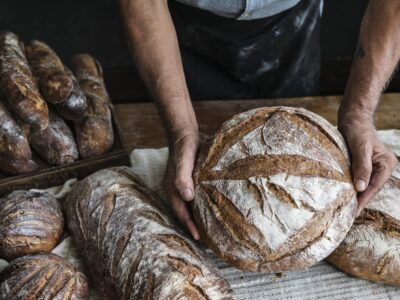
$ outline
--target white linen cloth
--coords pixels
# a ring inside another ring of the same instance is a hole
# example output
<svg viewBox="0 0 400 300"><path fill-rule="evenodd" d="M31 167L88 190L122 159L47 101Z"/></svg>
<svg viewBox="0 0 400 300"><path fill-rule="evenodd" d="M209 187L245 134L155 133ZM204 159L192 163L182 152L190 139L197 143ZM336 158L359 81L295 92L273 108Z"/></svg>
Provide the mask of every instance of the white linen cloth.
<svg viewBox="0 0 400 300"><path fill-rule="evenodd" d="M235 299L241 300L288 299L294 300L329 299L351 300L355 299L372 300L386 300L400 299L400 287L389 286L351 277L342 272L337 270L324 261L317 264L306 270L289 272L281 274L268 274L243 272L231 267L216 257L209 249L208 252L209 256L222 272L224 276L230 283L235 295ZM131 153L130 158L133 171L153 190L165 199L161 184L163 174L165 170L168 153L167 147L160 149L145 149L135 150ZM84 273L90 275L84 268L78 252L74 247L70 236L65 235L60 244L51 252L61 256L69 261ZM379 138L394 151L396 155L400 157L400 130L379 131ZM62 201L68 193L76 179L71 179L62 186L45 189ZM100 299L92 286L90 290L90 300ZM0 259L0 271L9 264L5 261Z"/></svg>

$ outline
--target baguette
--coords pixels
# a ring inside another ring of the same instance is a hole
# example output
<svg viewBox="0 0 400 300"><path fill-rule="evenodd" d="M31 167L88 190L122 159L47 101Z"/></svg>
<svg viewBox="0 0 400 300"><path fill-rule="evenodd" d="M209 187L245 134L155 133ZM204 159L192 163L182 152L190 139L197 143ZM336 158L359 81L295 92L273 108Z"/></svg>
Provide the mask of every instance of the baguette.
<svg viewBox="0 0 400 300"><path fill-rule="evenodd" d="M233 266L243 270L267 272L279 272L307 268L328 256L341 243L356 217L357 204L356 193L351 178L349 156L343 138L337 130L323 118L304 109L285 107L270 107L252 110L235 116L224 124L199 155L194 174L195 188L195 199L193 207L194 218L202 237L214 252Z"/></svg>
<svg viewBox="0 0 400 300"><path fill-rule="evenodd" d="M35 80L32 74L26 58L22 41L14 34L10 32L0 32L0 87L7 98L12 109L22 121L42 130L46 128L49 121L48 108L46 103L40 94Z"/></svg>
<svg viewBox="0 0 400 300"><path fill-rule="evenodd" d="M79 156L76 144L71 130L62 118L58 116L54 110L50 109L49 113L50 117L49 126L44 130L38 130L34 128L29 128L27 134L30 145L48 164L56 166L71 163L78 160Z"/></svg>
<svg viewBox="0 0 400 300"><path fill-rule="evenodd" d="M27 138L21 128L12 117L0 96L0 171L9 175L14 175L31 172L37 169L37 165L32 159L32 153Z"/></svg>
<svg viewBox="0 0 400 300"><path fill-rule="evenodd" d="M110 299L186 299L190 300L223 299L233 299L228 284L221 276L217 269L213 267L203 251L183 233L179 230L166 205L152 192L126 167L101 170L91 175L74 186L65 203L68 226L74 241L85 259L97 288Z"/></svg>
<svg viewBox="0 0 400 300"><path fill-rule="evenodd" d="M36 78L41 92L45 100L51 103L60 103L66 101L73 89L73 83L72 79L65 71L64 66L57 54L46 44L40 41L34 40L29 43L25 48L27 58L33 74Z"/></svg>
<svg viewBox="0 0 400 300"><path fill-rule="evenodd" d="M0 274L0 299L9 300L46 299L61 300L85 300L89 299L88 283L85 275L75 269L71 263L54 254L37 254L35 255L28 255L17 259L11 262L9 266Z"/></svg>
<svg viewBox="0 0 400 300"><path fill-rule="evenodd" d="M110 99L106 90L102 74L102 70L100 65L96 59L87 54L81 54L75 56L72 61L73 69L80 85L86 96L88 104L88 108L83 118L75 122L75 131L80 155L84 158L99 156L108 152L114 144L114 138L110 107Z"/></svg>
<svg viewBox="0 0 400 300"><path fill-rule="evenodd" d="M42 252L50 252L57 244L62 234L64 224L64 220L61 206L57 200L49 194L45 192L34 192L19 190L9 194L0 199L0 258L10 261L11 260L28 254L32 254Z"/></svg>
<svg viewBox="0 0 400 300"><path fill-rule="evenodd" d="M87 109L87 102L86 97L79 85L74 75L68 68L64 66L65 71L66 73L72 81L73 85L72 91L64 102L55 104L54 105L57 111L60 116L67 120L71 120L72 121L77 120L83 117Z"/></svg>

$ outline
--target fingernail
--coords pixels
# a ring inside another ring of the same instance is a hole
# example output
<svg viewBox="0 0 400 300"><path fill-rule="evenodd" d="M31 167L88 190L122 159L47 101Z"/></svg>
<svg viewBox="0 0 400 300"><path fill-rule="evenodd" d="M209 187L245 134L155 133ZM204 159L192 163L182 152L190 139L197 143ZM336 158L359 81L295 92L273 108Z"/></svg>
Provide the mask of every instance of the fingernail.
<svg viewBox="0 0 400 300"><path fill-rule="evenodd" d="M357 180L355 186L357 191L359 192L363 192L365 190L366 186L366 185L365 181L361 180Z"/></svg>
<svg viewBox="0 0 400 300"><path fill-rule="evenodd" d="M191 201L193 198L193 191L191 189L187 188L185 189L181 192L181 194L182 198L187 201Z"/></svg>

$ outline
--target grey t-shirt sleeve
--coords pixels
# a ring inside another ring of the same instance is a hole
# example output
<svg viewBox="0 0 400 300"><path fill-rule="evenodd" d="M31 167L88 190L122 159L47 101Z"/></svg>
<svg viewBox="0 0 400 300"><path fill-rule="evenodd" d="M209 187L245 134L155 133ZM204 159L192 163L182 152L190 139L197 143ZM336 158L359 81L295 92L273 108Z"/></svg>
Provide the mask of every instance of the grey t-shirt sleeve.
<svg viewBox="0 0 400 300"><path fill-rule="evenodd" d="M182 3L202 9L206 10L221 16L242 20L248 20L268 17L277 14L293 7L302 0L222 0L218 1L212 0L176 0Z"/></svg>

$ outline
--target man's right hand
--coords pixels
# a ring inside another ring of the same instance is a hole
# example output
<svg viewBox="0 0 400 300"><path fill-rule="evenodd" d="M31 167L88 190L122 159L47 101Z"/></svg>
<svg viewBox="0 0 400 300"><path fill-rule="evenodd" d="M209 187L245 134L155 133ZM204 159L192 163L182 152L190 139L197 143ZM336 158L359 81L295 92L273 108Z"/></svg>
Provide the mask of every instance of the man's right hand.
<svg viewBox="0 0 400 300"><path fill-rule="evenodd" d="M173 140L170 146L170 149L168 163L163 182L165 192L168 199L171 204L174 211L179 220L187 229L191 234L195 240L198 240L200 237L188 207L189 202L194 199L194 186L192 176L194 165L199 144L199 136L197 131L193 131L191 132L177 135Z"/></svg>

